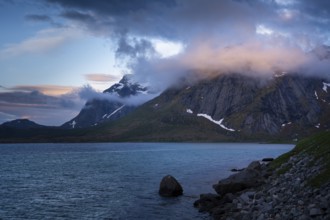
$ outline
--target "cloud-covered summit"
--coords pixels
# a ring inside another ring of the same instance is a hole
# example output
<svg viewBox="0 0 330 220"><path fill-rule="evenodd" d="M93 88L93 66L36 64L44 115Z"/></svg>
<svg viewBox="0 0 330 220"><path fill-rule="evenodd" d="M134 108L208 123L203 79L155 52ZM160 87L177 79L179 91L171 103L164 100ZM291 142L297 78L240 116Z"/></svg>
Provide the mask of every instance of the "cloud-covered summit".
<svg viewBox="0 0 330 220"><path fill-rule="evenodd" d="M15 78L23 78L17 70L12 70L11 66L22 67L26 58L48 58L41 66L48 66L44 69L45 79L61 78L60 83L73 84L88 82L94 85L106 85L114 82L126 73L132 73L132 80L148 87L153 93L157 94L172 85L189 82L220 74L240 73L270 78L276 72L299 73L329 77L330 61L330 2L326 0L170 0L38 0L31 1L11 0L0 3L4 10L9 3L12 7L2 13L6 18L10 12L21 13L22 19L34 30L24 34L14 34L4 31L4 41L0 53L0 60L7 69L16 73ZM35 90L50 95L49 85L44 91L42 87L18 87L14 89L28 92L18 94L25 97ZM103 96L85 88L85 98ZM6 117L12 117L14 109L0 112ZM94 38L105 43L96 49L88 44L96 45ZM49 59L48 55L54 51L57 58L62 56L66 59ZM82 65L79 73L75 73L69 68ZM14 88L15 84L4 81L2 86ZM96 52L92 50L102 50L103 47L108 47L108 53ZM44 85L54 83L41 81L33 83ZM97 68L101 65L97 61L108 64L103 68ZM56 71L67 73L58 77ZM22 65L10 65L15 60ZM60 88L52 87L54 94ZM34 72L29 65L23 72L30 68L29 72ZM58 60L58 65L48 65ZM80 74L80 79L72 75ZM51 76L47 75L51 67ZM7 72L4 78L10 78ZM131 100L122 100L131 104Z"/></svg>
<svg viewBox="0 0 330 220"><path fill-rule="evenodd" d="M328 1L317 0L312 3L305 0L225 0L221 1L213 0L178 0L158 1L144 0L140 1L128 0L101 0L97 1L85 0L81 1L67 0L44 0L49 6L56 5L60 7L59 16L74 25L82 27L92 34L108 38L117 43L116 53L118 60L124 60L129 70L136 75L137 80L150 81L155 85L166 88L164 82L173 83L185 73L194 70L216 70L220 73L238 72L263 75L272 74L276 71L297 72L304 70L309 74L326 74L326 69L330 67L329 59L319 60L309 52L318 47L330 44L330 34L328 28L330 24L330 5ZM164 59L155 52L154 39L180 43L184 49L180 54Z"/></svg>

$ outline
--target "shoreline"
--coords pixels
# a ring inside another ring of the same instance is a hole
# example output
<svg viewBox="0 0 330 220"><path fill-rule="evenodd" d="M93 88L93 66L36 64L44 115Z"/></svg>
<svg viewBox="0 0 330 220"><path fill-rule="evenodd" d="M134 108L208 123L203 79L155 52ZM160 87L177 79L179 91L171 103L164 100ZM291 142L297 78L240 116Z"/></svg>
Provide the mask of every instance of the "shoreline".
<svg viewBox="0 0 330 220"><path fill-rule="evenodd" d="M198 208L200 212L207 212L215 219L225 219L232 220L237 219L256 220L277 219L275 220L296 219L300 220L315 219L323 220L330 219L330 181L326 180L320 186L314 186L313 181L323 175L324 171L327 172L327 164L323 157L318 157L305 150L298 151L297 146L291 151L281 156L274 161L265 163L261 163L258 161L251 162L249 166L243 170L236 172L228 177L221 180L213 186L217 194L201 194L199 199L194 204L195 208ZM326 149L330 148L327 144Z"/></svg>

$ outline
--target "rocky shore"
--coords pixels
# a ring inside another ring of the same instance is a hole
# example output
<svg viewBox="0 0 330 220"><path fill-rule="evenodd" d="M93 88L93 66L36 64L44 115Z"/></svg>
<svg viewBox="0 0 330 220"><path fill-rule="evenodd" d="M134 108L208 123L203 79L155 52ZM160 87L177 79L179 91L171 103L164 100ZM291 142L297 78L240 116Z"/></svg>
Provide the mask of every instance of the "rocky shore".
<svg viewBox="0 0 330 220"><path fill-rule="evenodd" d="M233 219L260 220L272 219L285 220L289 219L296 220L318 219L323 220L330 219L330 182L328 181L318 187L311 186L310 180L321 173L326 168L321 159L316 158L310 154L302 153L290 156L288 160L275 167L272 166L272 162L264 162L254 161L245 169L236 173L221 181L213 186L217 194L201 194L199 199L193 205L202 212L209 212L214 219L224 219L231 220Z"/></svg>

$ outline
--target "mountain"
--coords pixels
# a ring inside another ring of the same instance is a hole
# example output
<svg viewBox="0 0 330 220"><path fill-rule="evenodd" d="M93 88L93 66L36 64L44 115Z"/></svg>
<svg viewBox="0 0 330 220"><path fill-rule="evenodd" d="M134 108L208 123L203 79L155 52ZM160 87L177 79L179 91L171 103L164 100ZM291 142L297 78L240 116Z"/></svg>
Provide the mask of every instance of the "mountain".
<svg viewBox="0 0 330 220"><path fill-rule="evenodd" d="M34 122L27 119L17 119L12 121L6 122L0 125L1 127L6 128L11 128L24 129L39 128L46 127L42 125L40 125Z"/></svg>
<svg viewBox="0 0 330 220"><path fill-rule="evenodd" d="M325 79L314 77L309 77L299 74L276 74L271 78L260 78L237 74L231 74L221 75L184 86L169 88L157 97L138 107L126 108L124 104L102 100L90 100L76 118L66 124L77 129L50 128L35 129L27 134L21 135L22 130L14 130L9 138L7 130L0 130L0 142L17 141L30 142L34 141L53 142L89 142L118 141L185 141L203 142L208 141L262 141L271 142L299 140L314 133L330 130L330 83ZM135 89L122 79L121 82L110 87L108 91L111 94L118 94L123 91L122 96L132 97L128 94L139 94L147 91L137 84ZM94 126L89 126L96 122L100 124ZM73 121L77 122L73 127Z"/></svg>
<svg viewBox="0 0 330 220"><path fill-rule="evenodd" d="M60 127L64 128L68 128L72 129L77 128L84 128L98 125L105 122L114 121L124 116L128 113L134 110L137 106L123 104L123 102L120 102L120 98L126 98L138 95L148 94L147 88L140 85L132 82L130 75L125 75L120 81L104 91L102 92L109 95L109 99L101 99L97 98L87 101L84 107L76 117L65 123ZM111 101L111 97L116 97L114 98Z"/></svg>
<svg viewBox="0 0 330 220"><path fill-rule="evenodd" d="M330 128L330 98L329 83L323 79L291 74L275 76L271 79L263 79L236 74L223 75L181 88L173 88L169 89L156 98L146 103L115 123L107 124L96 130L90 135L100 140L153 141L192 141L263 140L294 140L302 138L306 135Z"/></svg>

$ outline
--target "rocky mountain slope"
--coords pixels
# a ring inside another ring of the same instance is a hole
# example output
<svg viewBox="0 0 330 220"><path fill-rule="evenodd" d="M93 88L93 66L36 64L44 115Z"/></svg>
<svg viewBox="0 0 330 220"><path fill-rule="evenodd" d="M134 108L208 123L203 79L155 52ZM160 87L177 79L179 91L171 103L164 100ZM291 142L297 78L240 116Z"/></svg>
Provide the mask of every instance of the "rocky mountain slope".
<svg viewBox="0 0 330 220"><path fill-rule="evenodd" d="M103 93L109 95L108 100L105 95L102 99L96 98L88 100L84 107L76 117L65 123L60 127L73 129L76 128L83 128L97 125L105 122L114 121L124 116L136 108L136 106L130 105L126 105L120 101L120 98L125 98L133 96L140 94L146 94L148 89L136 83L132 83L129 75L125 75L120 81L104 91ZM111 99L110 96L117 96L119 99Z"/></svg>
<svg viewBox="0 0 330 220"><path fill-rule="evenodd" d="M236 74L223 75L181 88L175 88L169 89L156 98L143 105L130 114L111 125L103 126L98 135L99 139L120 140L209 140L261 140L278 139L293 140L302 138L311 133L329 129L330 125L330 95L328 91L329 84L325 79L307 77L299 75L289 75L275 76L271 79L262 79Z"/></svg>

